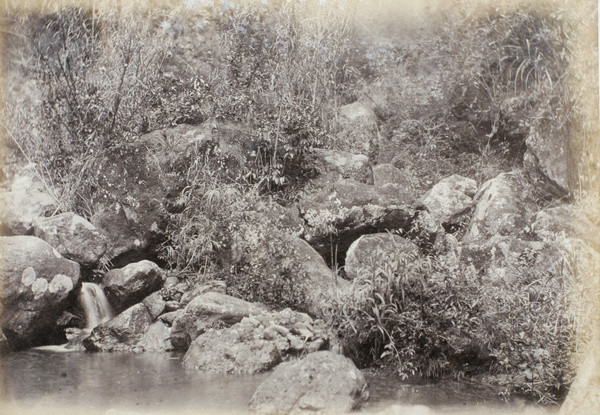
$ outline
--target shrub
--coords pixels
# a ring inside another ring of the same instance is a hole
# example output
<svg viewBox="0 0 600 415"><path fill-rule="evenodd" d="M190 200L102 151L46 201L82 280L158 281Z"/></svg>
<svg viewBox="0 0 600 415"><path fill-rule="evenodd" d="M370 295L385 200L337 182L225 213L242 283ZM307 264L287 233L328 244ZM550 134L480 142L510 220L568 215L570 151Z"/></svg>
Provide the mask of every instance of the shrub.
<svg viewBox="0 0 600 415"><path fill-rule="evenodd" d="M457 376L488 372L496 375L495 381L505 386L508 393L520 393L546 403L555 402L565 391L565 386L570 380L568 356L570 331L566 306L565 269L558 269L548 273L537 271L526 254L511 270L514 280L493 279L480 275L473 267L464 265L451 254L420 260L406 256L397 264L386 264L374 273L355 280L351 299L340 305L340 317L336 322L346 350L361 364L388 364L393 366L401 378L416 375L438 377L451 371Z"/></svg>

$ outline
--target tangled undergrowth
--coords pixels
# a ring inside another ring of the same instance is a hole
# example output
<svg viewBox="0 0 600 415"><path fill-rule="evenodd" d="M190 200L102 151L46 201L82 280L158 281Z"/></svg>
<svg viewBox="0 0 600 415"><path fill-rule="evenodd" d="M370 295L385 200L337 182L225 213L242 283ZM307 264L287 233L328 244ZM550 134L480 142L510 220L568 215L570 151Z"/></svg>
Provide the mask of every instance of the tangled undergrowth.
<svg viewBox="0 0 600 415"><path fill-rule="evenodd" d="M166 150L158 162L166 175L182 181L166 210L162 259L180 273L226 280L233 295L281 306L298 306L305 300L296 283L303 276L283 260L292 254L284 237L272 239L271 227L282 223L257 223L249 216L259 205L274 211L274 200L284 205L293 202L313 171L308 154L315 147L367 152L372 163L394 163L417 191L423 191L451 173L484 181L522 164L526 137L533 127L547 134L584 137L580 142L571 140L567 156L573 160L572 197L580 197L597 185L597 124L585 117L586 111L597 115L597 105L580 92L589 87L576 44L578 24L568 7L528 5L487 9L471 14L465 1L434 15L391 19L372 13L377 2L308 0L232 3L224 1L186 1L177 8L128 13L72 7L43 15L6 13L5 100L2 116L8 139L3 157L36 163L37 172L56 199L59 212L74 211L91 219L101 194L96 167L110 154L137 143L145 133L182 124L205 125L235 141L240 154L222 154L214 140L194 149L177 164L169 165ZM568 355L570 329L566 296L570 291L583 295L581 286L567 287L568 273L577 274L579 263L542 274L524 262L515 265L514 281L482 281L481 272L456 262L455 258L441 254L434 258L404 260L402 274L389 264L355 282L353 295L334 320L349 353L364 364L390 364L403 377L419 374L433 377L451 373L460 376L487 371L508 387L546 403L559 399L570 380ZM371 131L354 131L343 124L340 107L356 102L368 104L375 114Z"/></svg>
<svg viewBox="0 0 600 415"><path fill-rule="evenodd" d="M349 300L341 305L341 314L334 319L348 353L357 362L369 366L375 363L395 368L401 378L420 376L436 379L448 373L458 378L485 373L495 374L497 383L506 387L506 394L519 393L546 404L554 403L564 395L572 374L569 368L569 358L571 331L567 306L568 281L573 277L557 262L556 268L539 270L533 253L521 258L503 278L492 278L459 261L454 254L438 255L421 259L408 255L354 281L352 294Z"/></svg>

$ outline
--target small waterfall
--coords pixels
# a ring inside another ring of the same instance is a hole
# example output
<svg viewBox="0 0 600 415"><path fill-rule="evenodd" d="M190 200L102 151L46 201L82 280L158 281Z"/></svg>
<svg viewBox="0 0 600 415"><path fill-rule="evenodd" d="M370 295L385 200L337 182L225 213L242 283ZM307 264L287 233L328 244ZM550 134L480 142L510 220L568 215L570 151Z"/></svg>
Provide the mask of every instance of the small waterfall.
<svg viewBox="0 0 600 415"><path fill-rule="evenodd" d="M81 291L79 297L80 304L85 313L86 321L86 330L90 331L96 326L109 320L114 316L110 305L100 286L96 284L87 282L83 282Z"/></svg>
<svg viewBox="0 0 600 415"><path fill-rule="evenodd" d="M87 282L83 282L79 297L80 304L85 314L86 321L86 325L84 329L72 329L71 335L67 334L68 341L66 344L41 346L35 347L36 350L45 350L55 352L70 352L83 350L82 341L89 336L93 328L113 318L114 314L110 305L100 286L96 284Z"/></svg>

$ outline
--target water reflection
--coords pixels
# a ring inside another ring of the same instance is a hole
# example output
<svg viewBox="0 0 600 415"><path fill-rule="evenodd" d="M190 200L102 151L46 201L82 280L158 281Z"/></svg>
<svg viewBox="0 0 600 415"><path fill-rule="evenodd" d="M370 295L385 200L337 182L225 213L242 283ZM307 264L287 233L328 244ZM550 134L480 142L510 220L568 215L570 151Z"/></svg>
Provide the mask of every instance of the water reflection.
<svg viewBox="0 0 600 415"><path fill-rule="evenodd" d="M60 406L104 410L112 408L150 410L160 412L167 410L204 410L221 412L226 411L246 411L249 400L256 388L266 375L244 376L211 376L182 368L181 355L162 353L125 354L115 353L55 353L47 351L32 350L13 354L0 363L0 369L3 379L1 392L5 402L16 402L27 406L40 405Z"/></svg>
<svg viewBox="0 0 600 415"><path fill-rule="evenodd" d="M165 353L92 353L82 352L58 353L45 350L30 350L11 354L0 362L0 414L30 413L35 414L64 413L114 415L149 414L247 413L249 401L256 388L269 374L247 376L219 376L203 374L195 370L184 369L181 364L182 355ZM367 375L371 399L362 412L374 413L383 411L385 415L413 415L419 413L417 405L427 405L426 413L445 414L556 414L559 408L538 408L524 401L505 403L499 398L498 389L461 382L413 385L402 383L396 378L378 373Z"/></svg>

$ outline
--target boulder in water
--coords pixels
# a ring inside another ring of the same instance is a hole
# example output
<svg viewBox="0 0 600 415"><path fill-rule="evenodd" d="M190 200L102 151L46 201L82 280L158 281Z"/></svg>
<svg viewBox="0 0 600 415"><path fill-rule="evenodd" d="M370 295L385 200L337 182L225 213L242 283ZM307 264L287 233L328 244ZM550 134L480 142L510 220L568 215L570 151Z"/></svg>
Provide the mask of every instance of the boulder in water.
<svg viewBox="0 0 600 415"><path fill-rule="evenodd" d="M148 328L136 346L144 351L153 352L161 352L173 350L173 347L170 340L170 334L171 330L163 321L156 321Z"/></svg>
<svg viewBox="0 0 600 415"><path fill-rule="evenodd" d="M144 260L139 262L130 264L123 268L110 270L105 275L102 281L102 287L110 303L114 308L117 313L141 301L147 296L161 288L163 273L161 269L154 263L148 260Z"/></svg>
<svg viewBox="0 0 600 415"><path fill-rule="evenodd" d="M83 345L87 351L129 351L139 342L152 321L146 307L140 303L129 308L114 318L106 322L99 325L93 329L89 337L83 340Z"/></svg>
<svg viewBox="0 0 600 415"><path fill-rule="evenodd" d="M300 360L291 362L285 362L276 367L272 375L258 387L251 399L250 408L254 411L262 414L307 413L323 412L328 413L346 413L361 406L368 398L367 384L362 373L358 370L351 360L341 355L326 351L319 351L308 355Z"/></svg>
<svg viewBox="0 0 600 415"><path fill-rule="evenodd" d="M222 374L229 373L257 373L270 369L283 360L287 360L291 357L319 350L328 346L330 340L325 326L321 321L316 321L306 314L286 309L280 312L265 312L249 317L245 317L238 323L229 328L221 329L212 329L199 336L193 341L186 354L183 363L185 367L197 369L205 372Z"/></svg>
<svg viewBox="0 0 600 415"><path fill-rule="evenodd" d="M2 286L0 290L0 303L2 307L2 313L0 317L0 326L12 349L15 350L60 341L64 334L58 332L56 323L63 311L70 307L75 299L75 293L79 285L80 269L78 264L65 258L47 243L40 239L32 236L14 236L12 237L0 237L0 269L2 269Z"/></svg>
<svg viewBox="0 0 600 415"><path fill-rule="evenodd" d="M173 327L171 335L171 340L175 348L179 350L186 350L194 339L211 327L222 325L229 326L239 322L245 317L266 310L265 306L258 304L250 303L246 301L223 294L212 292L208 292L194 298L173 321Z"/></svg>
<svg viewBox="0 0 600 415"><path fill-rule="evenodd" d="M44 240L54 247L66 258L74 261L85 267L91 267L98 263L100 259L105 252L107 247L107 242L104 236L89 222L85 219L71 212L47 218L38 218L33 222L34 232L36 236Z"/></svg>

